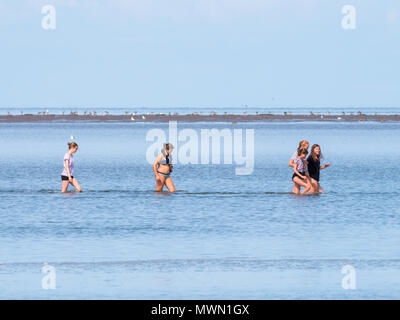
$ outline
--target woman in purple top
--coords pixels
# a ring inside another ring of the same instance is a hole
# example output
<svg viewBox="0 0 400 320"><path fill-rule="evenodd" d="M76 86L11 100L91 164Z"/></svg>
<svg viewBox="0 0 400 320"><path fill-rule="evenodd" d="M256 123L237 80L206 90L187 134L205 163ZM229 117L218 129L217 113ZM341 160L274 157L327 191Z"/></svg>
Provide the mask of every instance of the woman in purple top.
<svg viewBox="0 0 400 320"><path fill-rule="evenodd" d="M78 144L74 142L70 143L68 143L69 149L69 151L65 154L64 159L64 167L63 171L61 175L62 184L62 188L61 192L63 193L67 192L67 191L69 184L71 184L75 187L76 191L80 192L83 190L82 189L77 180L73 177L74 165L74 160L73 155L78 149Z"/></svg>
<svg viewBox="0 0 400 320"><path fill-rule="evenodd" d="M312 186L310 182L310 177L307 168L307 164L306 157L308 153L308 152L306 148L299 148L297 153L297 157L294 163L293 169L294 173L293 172L292 180L294 184L294 190L296 190L296 194L300 193L300 189L302 187L304 187L304 189L301 193L302 194L309 192L312 187Z"/></svg>
<svg viewBox="0 0 400 320"><path fill-rule="evenodd" d="M306 140L301 140L299 143L298 149L296 151L292 156L290 159L289 166L293 168L295 167L295 164L298 158L298 150L303 148L307 150L308 150L309 146L309 142ZM300 188L299 184L295 183L293 185L293 193L297 193L296 194L300 192Z"/></svg>

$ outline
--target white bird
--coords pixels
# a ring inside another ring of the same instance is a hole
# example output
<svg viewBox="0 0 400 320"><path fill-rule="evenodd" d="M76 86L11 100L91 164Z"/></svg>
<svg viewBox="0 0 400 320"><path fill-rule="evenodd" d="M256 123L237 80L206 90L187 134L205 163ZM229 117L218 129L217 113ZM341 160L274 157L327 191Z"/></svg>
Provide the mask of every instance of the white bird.
<svg viewBox="0 0 400 320"><path fill-rule="evenodd" d="M147 118L144 116L142 116L143 121L145 119Z"/></svg>
<svg viewBox="0 0 400 320"><path fill-rule="evenodd" d="M337 117L338 120L341 120L341 117Z"/></svg>
<svg viewBox="0 0 400 320"><path fill-rule="evenodd" d="M135 121L135 119L132 115L131 120L134 121Z"/></svg>
<svg viewBox="0 0 400 320"><path fill-rule="evenodd" d="M70 140L74 140L75 139L74 136L71 135L70 138Z"/></svg>

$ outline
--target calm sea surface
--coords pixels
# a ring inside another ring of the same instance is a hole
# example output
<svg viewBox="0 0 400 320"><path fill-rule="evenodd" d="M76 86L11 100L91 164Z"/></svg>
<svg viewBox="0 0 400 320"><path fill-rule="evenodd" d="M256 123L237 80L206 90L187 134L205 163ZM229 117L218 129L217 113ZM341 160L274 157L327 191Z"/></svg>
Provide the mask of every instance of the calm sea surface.
<svg viewBox="0 0 400 320"><path fill-rule="evenodd" d="M285 123L236 123L178 123L178 130L192 128L198 132L202 129L255 129L255 162L253 174L245 176L235 175L236 164L183 165L177 162L172 176L177 190L175 194L155 193L154 175L151 166L146 160L146 151L152 142L146 142L146 134L150 129L159 128L168 132L168 124L134 123L72 123L0 124L0 299L101 299L112 298L135 299L225 298L252 299L319 299L400 298L400 185L399 181L400 145L400 123ZM315 196L297 196L290 194L292 187L289 159L301 139L320 144L326 159L332 166L321 172L321 184L327 193ZM75 176L84 189L83 193L60 194L63 158L71 134L79 144L79 150L75 156ZM42 289L42 268L45 262L56 269L56 290ZM342 268L350 264L355 270L356 290L345 290L342 286Z"/></svg>

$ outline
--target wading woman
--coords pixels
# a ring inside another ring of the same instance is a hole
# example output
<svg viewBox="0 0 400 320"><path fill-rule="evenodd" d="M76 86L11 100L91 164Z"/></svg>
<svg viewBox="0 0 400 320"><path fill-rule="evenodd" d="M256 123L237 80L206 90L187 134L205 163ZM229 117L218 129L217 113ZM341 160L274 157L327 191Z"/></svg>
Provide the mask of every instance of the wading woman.
<svg viewBox="0 0 400 320"><path fill-rule="evenodd" d="M309 157L307 159L307 163L309 175L311 179L310 180L312 187L311 192L318 192L320 193L325 192L319 183L320 175L320 170L324 169L330 166L329 162L324 165L320 166L320 162L323 157L322 155L320 146L318 144L314 144L311 149L311 153Z"/></svg>
<svg viewBox="0 0 400 320"><path fill-rule="evenodd" d="M295 194L299 194L300 192L300 187L304 187L305 189L300 193L303 194L309 192L312 187L309 174L307 170L307 163L305 159L308 153L307 149L305 148L299 148L297 154L297 158L294 163L293 169L294 173L293 172L292 180L295 186L296 190Z"/></svg>
<svg viewBox="0 0 400 320"><path fill-rule="evenodd" d="M298 159L298 150L302 149L303 148L307 150L308 151L309 146L309 142L306 140L301 140L299 143L298 149L295 151L290 159L289 166L293 168L296 166L296 163ZM300 185L296 183L294 183L293 186L293 193L297 194L298 193L300 192ZM310 181L309 181L310 183L312 182Z"/></svg>
<svg viewBox="0 0 400 320"><path fill-rule="evenodd" d="M83 190L82 189L77 180L75 179L73 175L74 167L74 160L73 155L78 149L78 144L74 142L70 143L68 143L69 149L69 151L65 154L64 159L64 168L61 175L62 184L62 188L61 192L63 193L67 192L67 190L70 183L74 188L75 188L77 192L81 192Z"/></svg>
<svg viewBox="0 0 400 320"><path fill-rule="evenodd" d="M169 143L165 143L163 148L158 156L157 156L153 165L153 170L155 175L156 185L156 191L162 191L164 186L164 185L168 188L169 192L174 192L175 188L171 177L169 176L172 171L173 167L172 162L172 158L171 153L173 149L173 145Z"/></svg>

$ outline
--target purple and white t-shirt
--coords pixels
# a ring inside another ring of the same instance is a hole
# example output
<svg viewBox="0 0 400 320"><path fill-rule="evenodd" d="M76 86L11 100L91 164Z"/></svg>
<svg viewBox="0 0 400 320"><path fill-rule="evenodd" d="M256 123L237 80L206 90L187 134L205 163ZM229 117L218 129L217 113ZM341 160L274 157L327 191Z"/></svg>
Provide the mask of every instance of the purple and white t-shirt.
<svg viewBox="0 0 400 320"><path fill-rule="evenodd" d="M305 163L306 161L306 159L302 159L297 157L295 161L294 159L294 163L296 164L296 169L297 167L298 172L303 172L307 171L307 167Z"/></svg>
<svg viewBox="0 0 400 320"><path fill-rule="evenodd" d="M65 160L69 160L68 161L69 170L72 177L74 169L74 161L73 156L68 153L66 153L64 157L64 168L62 172L63 177L64 176L68 176L68 174L65 165Z"/></svg>

